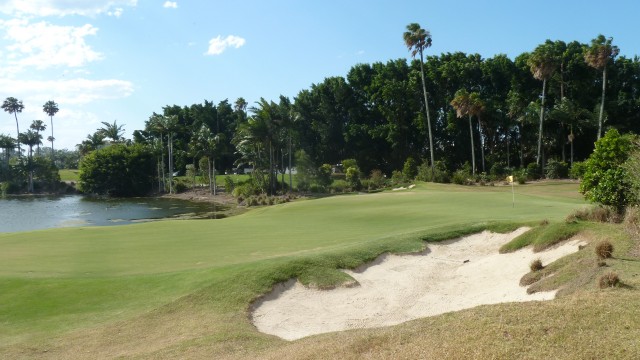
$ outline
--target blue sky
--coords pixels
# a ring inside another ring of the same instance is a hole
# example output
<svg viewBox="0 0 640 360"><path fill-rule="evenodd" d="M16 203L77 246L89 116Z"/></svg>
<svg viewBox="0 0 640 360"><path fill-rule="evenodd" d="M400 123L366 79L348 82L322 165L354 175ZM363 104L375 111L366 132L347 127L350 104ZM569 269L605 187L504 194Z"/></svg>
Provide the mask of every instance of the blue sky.
<svg viewBox="0 0 640 360"><path fill-rule="evenodd" d="M416 22L432 32L433 45L428 54L460 51L479 54L486 58L502 52L511 57L533 49L547 39L588 42L600 33L612 37L624 56L632 57L640 53L636 16L640 11L640 2L633 0L615 1L615 6L592 0L578 1L461 0L457 1L307 0L233 1L157 0L0 0L0 99L12 96L24 101L25 109L18 117L22 131L35 119L48 120L41 107L50 98L59 103L60 111L54 119L56 148L72 148L101 126L102 121L125 124L126 136L139 129L153 112L160 112L165 105L189 105L207 100L216 102L244 97L251 105L261 97L275 101L280 94L291 97L330 76L344 76L353 65L410 57L401 39L407 23ZM3 111L0 115L0 132L15 136L15 119Z"/></svg>

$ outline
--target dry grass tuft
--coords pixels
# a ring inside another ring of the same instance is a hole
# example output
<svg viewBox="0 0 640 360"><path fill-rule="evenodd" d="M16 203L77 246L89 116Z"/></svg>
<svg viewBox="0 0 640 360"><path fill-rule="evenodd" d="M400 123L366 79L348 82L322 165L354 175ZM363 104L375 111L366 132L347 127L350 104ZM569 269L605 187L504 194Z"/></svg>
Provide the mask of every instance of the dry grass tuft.
<svg viewBox="0 0 640 360"><path fill-rule="evenodd" d="M612 256L613 250L613 246L610 242L605 240L598 243L595 249L596 254L600 260L611 258Z"/></svg>
<svg viewBox="0 0 640 360"><path fill-rule="evenodd" d="M607 273L601 276L599 280L599 286L601 289L618 286L620 284L620 280L617 274L613 272L607 272Z"/></svg>
<svg viewBox="0 0 640 360"><path fill-rule="evenodd" d="M600 206L595 206L597 207L582 208L574 211L566 217L565 221L568 223L579 221L588 221L604 223L619 223L623 221L622 217L614 208L610 207Z"/></svg>
<svg viewBox="0 0 640 360"><path fill-rule="evenodd" d="M530 270L533 272L535 272L543 269L544 267L542 263L541 259L538 258L530 263Z"/></svg>

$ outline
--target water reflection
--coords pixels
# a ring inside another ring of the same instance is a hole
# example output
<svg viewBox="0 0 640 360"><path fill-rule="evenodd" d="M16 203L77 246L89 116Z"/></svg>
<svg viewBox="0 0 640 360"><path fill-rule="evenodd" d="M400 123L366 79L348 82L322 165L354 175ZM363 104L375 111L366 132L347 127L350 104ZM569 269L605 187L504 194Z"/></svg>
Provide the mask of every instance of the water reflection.
<svg viewBox="0 0 640 360"><path fill-rule="evenodd" d="M90 198L78 195L68 196L24 196L8 197L0 199L0 232L12 232L61 227L78 226L100 226L119 225L170 218L188 218L209 219L225 217L222 213L227 209L219 204L199 203L176 199L154 198L111 199Z"/></svg>

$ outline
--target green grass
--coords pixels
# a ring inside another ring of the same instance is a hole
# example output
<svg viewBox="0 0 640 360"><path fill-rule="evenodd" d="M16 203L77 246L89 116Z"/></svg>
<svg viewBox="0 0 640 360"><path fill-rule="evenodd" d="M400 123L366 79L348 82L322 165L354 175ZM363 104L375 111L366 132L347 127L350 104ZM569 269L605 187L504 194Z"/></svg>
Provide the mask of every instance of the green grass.
<svg viewBox="0 0 640 360"><path fill-rule="evenodd" d="M512 252L527 246L532 245L535 252L542 251L562 241L570 238L584 229L588 225L584 223L574 222L568 223L564 222L548 223L545 222L515 238L511 241L500 248L500 253Z"/></svg>
<svg viewBox="0 0 640 360"><path fill-rule="evenodd" d="M60 177L62 182L63 181L78 182L79 180L79 170L77 169L60 169L59 172Z"/></svg>
<svg viewBox="0 0 640 360"><path fill-rule="evenodd" d="M489 228L506 231L524 223L537 224L543 219L558 223L574 209L584 205L574 183L556 182L516 186L516 205L512 207L510 187L469 187L435 184L420 184L410 191L331 197L256 209L235 217L215 221L195 220L157 222L113 227L68 228L0 235L0 357L32 357L49 348L53 357L83 357L68 355L89 348L96 357L133 356L153 357L200 356L198 351L236 357L244 353L253 358L260 351L270 351L282 345L280 340L257 333L247 318L247 310L251 302L279 282L295 277L307 284L325 288L350 280L336 269L355 267L385 252L409 252L423 249L425 240L436 241ZM184 336L168 335L184 331ZM136 335L145 333L145 341Z"/></svg>

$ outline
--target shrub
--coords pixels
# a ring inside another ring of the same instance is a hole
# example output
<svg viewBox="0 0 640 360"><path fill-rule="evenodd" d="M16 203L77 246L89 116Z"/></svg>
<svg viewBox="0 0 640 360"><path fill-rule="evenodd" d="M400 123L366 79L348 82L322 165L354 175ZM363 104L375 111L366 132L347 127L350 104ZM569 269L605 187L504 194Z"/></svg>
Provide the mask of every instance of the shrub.
<svg viewBox="0 0 640 360"><path fill-rule="evenodd" d="M568 176L568 164L565 162L552 159L548 161L545 169L546 171L546 177L550 179L566 179Z"/></svg>
<svg viewBox="0 0 640 360"><path fill-rule="evenodd" d="M177 180L174 185L174 189L176 193L180 193L184 192L189 189L189 185L186 181L181 180Z"/></svg>
<svg viewBox="0 0 640 360"><path fill-rule="evenodd" d="M606 274L602 275L599 279L599 286L601 289L618 286L620 284L620 280L618 276L615 272L607 272Z"/></svg>
<svg viewBox="0 0 640 360"><path fill-rule="evenodd" d="M635 194L631 191L628 182L628 173L622 165L628 158L634 146L633 144L634 138L632 135L621 135L616 129L610 129L601 139L596 142L594 151L586 162L585 170L580 187L580 192L584 195L587 200L609 206L613 206L620 214L625 206L635 198Z"/></svg>
<svg viewBox="0 0 640 360"><path fill-rule="evenodd" d="M392 172L391 181L394 186L406 184L406 180L403 173L397 170L395 170Z"/></svg>
<svg viewBox="0 0 640 360"><path fill-rule="evenodd" d="M424 161L417 169L417 173L416 180L428 182L443 183L447 183L451 182L451 176L447 169L445 163L441 161L436 161L435 164L433 174L430 166L428 162Z"/></svg>
<svg viewBox="0 0 640 360"><path fill-rule="evenodd" d="M529 180L539 180L541 177L541 171L540 166L536 163L529 163L526 168L526 173L528 181Z"/></svg>
<svg viewBox="0 0 640 360"><path fill-rule="evenodd" d="M359 169L357 163L355 159L344 159L342 162L342 167L345 173L346 173L347 169L352 168L352 167L358 169Z"/></svg>
<svg viewBox="0 0 640 360"><path fill-rule="evenodd" d="M332 193L343 193L349 188L349 184L344 180L336 180L330 185L330 189Z"/></svg>
<svg viewBox="0 0 640 360"><path fill-rule="evenodd" d="M637 238L640 234L640 209L637 205L632 207L627 207L625 211L625 215L623 221L625 229L628 233Z"/></svg>
<svg viewBox="0 0 640 360"><path fill-rule="evenodd" d="M316 180L319 186L324 187L328 186L331 184L332 180L331 176L332 172L332 166L329 164L323 164L323 165L319 167L317 171ZM313 190L310 191L314 192Z"/></svg>
<svg viewBox="0 0 640 360"><path fill-rule="evenodd" d="M415 161L412 157L408 157L405 162L403 168L402 173L407 181L411 181L416 178L417 174L417 165Z"/></svg>
<svg viewBox="0 0 640 360"><path fill-rule="evenodd" d="M492 179L495 180L500 180L504 178L506 174L505 167L502 163L498 162L496 162L491 166L489 174L490 174Z"/></svg>
<svg viewBox="0 0 640 360"><path fill-rule="evenodd" d="M586 163L584 162L576 162L574 161L572 166L571 167L569 174L572 179L580 179L583 177L586 170Z"/></svg>
<svg viewBox="0 0 640 360"><path fill-rule="evenodd" d="M313 184L309 186L309 191L312 193L324 193L326 192L326 188L323 185L319 184Z"/></svg>
<svg viewBox="0 0 640 360"><path fill-rule="evenodd" d="M613 250L613 246L610 242L605 240L597 244L595 248L596 255L597 255L599 259L604 259L611 258L612 256Z"/></svg>
<svg viewBox="0 0 640 360"><path fill-rule="evenodd" d="M230 194L232 193L235 187L235 183L231 177L230 176L226 176L224 180L225 191Z"/></svg>
<svg viewBox="0 0 640 360"><path fill-rule="evenodd" d="M349 167L346 171L346 180L352 190L358 190L361 186L359 169L356 167Z"/></svg>
<svg viewBox="0 0 640 360"><path fill-rule="evenodd" d="M620 216L613 207L603 206L595 206L593 207L583 208L576 210L569 215L566 219L567 222L574 222L578 220L585 221L589 221L605 223L616 223L620 222Z"/></svg>
<svg viewBox="0 0 640 360"><path fill-rule="evenodd" d="M378 189L384 187L386 180L381 170L375 169L373 170L372 170L370 175L369 184L370 189Z"/></svg>
<svg viewBox="0 0 640 360"><path fill-rule="evenodd" d="M465 169L460 169L456 171L455 171L452 177L452 182L459 185L469 185L473 183L473 181L470 177L470 173Z"/></svg>
<svg viewBox="0 0 640 360"><path fill-rule="evenodd" d="M541 259L536 259L530 263L530 270L533 272L535 272L543 269L544 267L542 263Z"/></svg>

